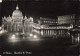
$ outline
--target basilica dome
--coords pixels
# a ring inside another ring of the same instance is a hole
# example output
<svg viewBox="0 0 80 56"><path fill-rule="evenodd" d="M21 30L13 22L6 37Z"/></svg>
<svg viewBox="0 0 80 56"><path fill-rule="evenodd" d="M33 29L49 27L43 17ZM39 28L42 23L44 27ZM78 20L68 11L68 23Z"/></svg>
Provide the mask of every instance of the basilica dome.
<svg viewBox="0 0 80 56"><path fill-rule="evenodd" d="M16 10L13 11L12 16L13 17L22 17L23 16L21 11L20 11L18 6L16 6Z"/></svg>

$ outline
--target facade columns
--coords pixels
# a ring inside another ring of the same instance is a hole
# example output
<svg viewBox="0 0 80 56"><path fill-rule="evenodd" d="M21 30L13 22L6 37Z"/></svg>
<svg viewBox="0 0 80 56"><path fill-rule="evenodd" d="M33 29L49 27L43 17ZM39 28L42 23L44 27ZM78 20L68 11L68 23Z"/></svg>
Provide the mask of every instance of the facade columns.
<svg viewBox="0 0 80 56"><path fill-rule="evenodd" d="M8 30L8 24L7 26L7 32Z"/></svg>

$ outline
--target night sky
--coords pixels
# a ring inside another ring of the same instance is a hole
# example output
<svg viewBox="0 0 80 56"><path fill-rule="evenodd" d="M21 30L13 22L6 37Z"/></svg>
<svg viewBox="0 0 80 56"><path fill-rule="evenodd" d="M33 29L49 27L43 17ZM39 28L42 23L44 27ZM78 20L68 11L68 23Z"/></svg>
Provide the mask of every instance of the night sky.
<svg viewBox="0 0 80 56"><path fill-rule="evenodd" d="M10 0L12 1L6 0L1 4L0 5L1 8L0 9L1 15L0 13L0 18L4 16L8 16L13 14L12 13L16 8L17 3L18 5L20 10L22 11L24 17L25 15L29 17L30 16L35 17L33 18L42 17L47 17L56 18L56 16L68 14L79 14L80 12L79 13L80 2L77 0L32 0L34 1L30 0L16 0L18 1L14 0Z"/></svg>

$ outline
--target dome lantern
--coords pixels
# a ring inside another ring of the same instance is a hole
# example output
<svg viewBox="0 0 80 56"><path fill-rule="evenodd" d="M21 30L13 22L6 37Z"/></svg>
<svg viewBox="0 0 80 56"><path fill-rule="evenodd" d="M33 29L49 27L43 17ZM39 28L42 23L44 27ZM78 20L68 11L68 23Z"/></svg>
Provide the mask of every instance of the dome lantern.
<svg viewBox="0 0 80 56"><path fill-rule="evenodd" d="M20 9L19 8L17 3L16 9Z"/></svg>

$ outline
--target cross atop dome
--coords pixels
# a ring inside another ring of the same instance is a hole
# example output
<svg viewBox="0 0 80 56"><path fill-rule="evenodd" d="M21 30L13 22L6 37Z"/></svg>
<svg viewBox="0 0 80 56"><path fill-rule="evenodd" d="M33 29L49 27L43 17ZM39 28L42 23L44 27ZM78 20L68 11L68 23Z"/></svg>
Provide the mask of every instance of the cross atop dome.
<svg viewBox="0 0 80 56"><path fill-rule="evenodd" d="M16 9L20 9L19 8L17 3Z"/></svg>

